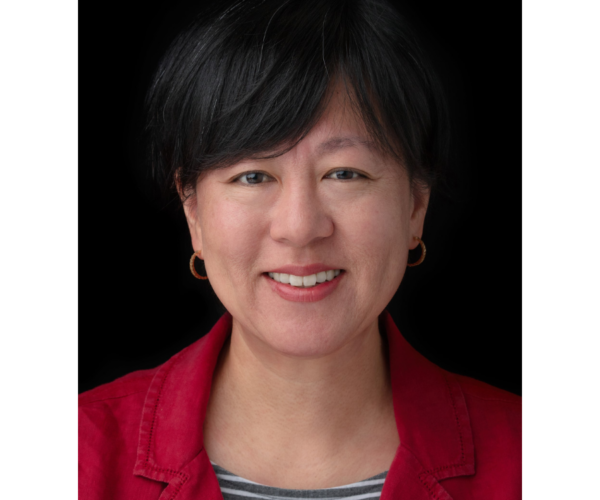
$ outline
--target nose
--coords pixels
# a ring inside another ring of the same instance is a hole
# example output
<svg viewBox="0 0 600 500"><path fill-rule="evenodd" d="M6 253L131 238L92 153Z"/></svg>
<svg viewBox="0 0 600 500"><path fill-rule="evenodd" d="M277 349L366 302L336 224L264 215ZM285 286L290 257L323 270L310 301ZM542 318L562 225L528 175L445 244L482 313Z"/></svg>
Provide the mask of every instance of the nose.
<svg viewBox="0 0 600 500"><path fill-rule="evenodd" d="M329 236L333 235L334 225L333 220L327 213L326 208L319 198L316 186L309 182L289 183L282 187L277 201L271 213L270 235L275 240L296 247L304 247Z"/></svg>

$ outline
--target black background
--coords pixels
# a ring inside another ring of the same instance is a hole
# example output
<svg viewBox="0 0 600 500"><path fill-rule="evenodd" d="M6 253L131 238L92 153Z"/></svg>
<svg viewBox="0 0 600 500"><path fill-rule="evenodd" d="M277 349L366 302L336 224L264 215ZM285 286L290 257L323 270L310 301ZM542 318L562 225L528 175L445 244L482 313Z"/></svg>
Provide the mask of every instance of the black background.
<svg viewBox="0 0 600 500"><path fill-rule="evenodd" d="M388 308L407 340L428 358L446 369L476 378L520 395L521 391L521 4L517 2L438 2L424 1L402 3L431 50L450 97L455 145L449 195L439 195L430 206L423 237L428 249L424 265L408 269L403 283ZM196 280L189 272L188 261L193 252L182 211L156 202L147 192L138 145L143 97L162 51L191 12L189 5L173 2L80 3L79 52L80 83L79 88L79 236L79 332L80 392L135 370L157 366L207 332L225 310L206 282Z"/></svg>

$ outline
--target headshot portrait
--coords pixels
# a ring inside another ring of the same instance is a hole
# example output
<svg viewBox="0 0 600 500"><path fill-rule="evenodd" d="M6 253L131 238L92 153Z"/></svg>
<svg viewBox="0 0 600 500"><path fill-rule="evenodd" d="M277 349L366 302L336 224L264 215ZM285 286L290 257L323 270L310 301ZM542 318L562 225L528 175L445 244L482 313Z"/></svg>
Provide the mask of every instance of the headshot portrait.
<svg viewBox="0 0 600 500"><path fill-rule="evenodd" d="M79 496L83 499L433 499L519 499L521 490L521 4L514 2L502 6L385 0L212 0L130 5L120 16L83 7L80 17L80 243L86 267L80 278L79 329Z"/></svg>

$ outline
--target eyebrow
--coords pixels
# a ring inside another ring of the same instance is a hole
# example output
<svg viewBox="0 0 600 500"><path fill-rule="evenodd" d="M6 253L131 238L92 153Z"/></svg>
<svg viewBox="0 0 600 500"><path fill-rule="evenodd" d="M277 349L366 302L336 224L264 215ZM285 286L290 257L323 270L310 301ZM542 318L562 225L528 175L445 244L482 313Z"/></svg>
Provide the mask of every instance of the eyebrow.
<svg viewBox="0 0 600 500"><path fill-rule="evenodd" d="M358 147L363 146L372 151L376 150L374 142L359 136L341 136L337 137L333 137L322 143L317 148L317 150L320 155L324 155L331 154L341 149L353 147Z"/></svg>

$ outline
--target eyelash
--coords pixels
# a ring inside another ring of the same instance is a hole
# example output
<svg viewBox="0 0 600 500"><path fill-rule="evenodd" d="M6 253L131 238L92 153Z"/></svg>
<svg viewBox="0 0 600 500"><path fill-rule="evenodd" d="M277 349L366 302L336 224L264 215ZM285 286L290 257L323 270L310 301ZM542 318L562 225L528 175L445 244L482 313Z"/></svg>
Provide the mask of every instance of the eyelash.
<svg viewBox="0 0 600 500"><path fill-rule="evenodd" d="M264 183L264 182L251 183L249 182L243 182L241 179L251 175L262 175L264 180L264 178L267 178L271 179L273 178L264 172L258 171L249 171L251 172L246 172L238 176L234 179L233 178L233 182L238 182L245 185L252 186Z"/></svg>
<svg viewBox="0 0 600 500"><path fill-rule="evenodd" d="M324 177L327 178L333 178L331 176L337 173L342 172L349 172L354 175L353 176L352 178L348 179L336 179L334 180L347 181L354 180L360 178L360 177L365 178L366 176L354 170L350 169L338 169L329 173Z"/></svg>
<svg viewBox="0 0 600 500"><path fill-rule="evenodd" d="M271 176L264 172L258 171L249 171L251 172L246 172L236 177L232 182L238 182L245 185L250 186L255 186L262 183L267 182L264 178L273 179ZM365 178L366 176L354 170L350 169L337 169L326 174L325 178L329 178L334 180L347 181L354 180L360 178ZM263 181L254 183L248 182L244 182L241 180L251 175L259 175L263 176ZM342 172L348 172L354 175L349 179L335 179L333 175Z"/></svg>

